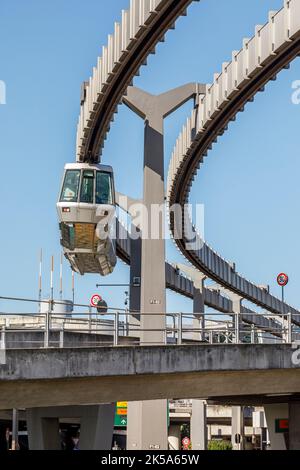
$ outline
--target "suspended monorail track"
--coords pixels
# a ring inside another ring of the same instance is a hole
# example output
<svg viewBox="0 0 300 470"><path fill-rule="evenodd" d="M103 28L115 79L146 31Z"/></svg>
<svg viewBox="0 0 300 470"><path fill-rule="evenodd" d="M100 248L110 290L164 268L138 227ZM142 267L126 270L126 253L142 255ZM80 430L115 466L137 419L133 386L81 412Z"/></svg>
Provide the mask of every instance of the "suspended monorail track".
<svg viewBox="0 0 300 470"><path fill-rule="evenodd" d="M244 40L242 49L233 53L231 62L223 63L222 72L214 75L213 83L207 86L206 94L199 97L199 106L193 110L177 141L170 163L168 178L167 198L170 206L176 203L183 207L188 200L192 182L204 158L217 140L226 130L230 121L234 120L238 112L243 110L247 102L252 100L259 91L283 69L287 67L300 53L300 0L284 0L284 5L281 10L269 13L269 20L264 26L257 26L253 38ZM80 162L98 162L115 113L134 77L145 63L149 54L154 52L158 42L163 40L166 32L173 27L177 18L185 13L192 0L131 0L129 11L122 11L122 22L115 24L114 34L108 36L108 45L104 48L90 79L85 85L78 125L76 159ZM181 252L192 265L222 286L261 307L276 314L286 314L290 312L295 323L300 324L300 312L272 295L265 289L249 281L235 271L235 266L225 260L199 238L202 248L198 250L187 249L189 227L183 225L183 238L174 240ZM183 220L176 220L170 217L170 228L173 235ZM125 257L120 246L118 250L119 255Z"/></svg>

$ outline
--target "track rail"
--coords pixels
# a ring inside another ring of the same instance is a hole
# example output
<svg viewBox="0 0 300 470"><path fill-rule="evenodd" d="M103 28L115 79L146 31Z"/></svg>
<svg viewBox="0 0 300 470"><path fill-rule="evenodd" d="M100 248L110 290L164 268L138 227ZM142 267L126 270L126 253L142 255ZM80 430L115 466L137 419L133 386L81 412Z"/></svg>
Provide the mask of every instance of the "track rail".
<svg viewBox="0 0 300 470"><path fill-rule="evenodd" d="M190 299L194 299L194 285L192 280L185 276L180 272L171 264L167 262L165 263L166 277L166 287L171 290ZM213 290L208 288L204 288L203 293L205 305L220 312L232 314L233 310L233 302L227 297L217 290ZM279 328L278 322L270 318L268 318L251 310L244 306L241 306L241 320L248 324L252 324L266 331L273 331ZM130 239L124 226L117 220L117 255L125 263L130 265Z"/></svg>
<svg viewBox="0 0 300 470"><path fill-rule="evenodd" d="M226 129L229 123L244 106L271 79L294 59L300 52L300 0L284 0L284 8L277 12L270 12L268 24L256 28L255 36L251 39L245 39L242 50L233 54L232 62L223 64L222 73L214 75L214 84L207 86L206 95L201 98L199 107L192 114L177 141L170 164L168 179L168 201L170 205L177 203L183 205L187 202L192 181L204 157L217 139ZM163 40L164 34L171 28L178 17L184 14L192 0L131 0L130 11L122 11L122 24L116 23L114 35L108 36L108 45L104 48L89 82L85 84L77 133L77 161L99 162L101 150L111 122L123 95L149 54L153 53L158 42ZM185 230L183 238L175 241L183 254L195 267L223 286L244 298L274 313L284 314L291 312L295 323L300 323L300 312L236 273L234 267L220 256L205 243L201 250L187 250L188 239ZM118 244L119 256L129 262L128 255ZM178 222L171 218L170 228L173 233Z"/></svg>
<svg viewBox="0 0 300 470"><path fill-rule="evenodd" d="M115 23L114 34L108 36L108 46L103 47L102 54L93 70L93 75L85 86L81 104L81 108L77 131L77 146L76 155L77 161L85 161L98 162L107 132L110 130L110 125L117 107L130 84L142 65L146 63L149 54L154 53L156 45L163 40L166 32L173 27L178 17L186 14L186 9L194 0L131 0L130 9L122 12L122 23Z"/></svg>
<svg viewBox="0 0 300 470"><path fill-rule="evenodd" d="M202 97L198 110L193 111L177 141L170 164L168 178L168 201L170 206L178 202L183 207L188 200L190 189L194 178L201 163L218 138L227 128L229 122L235 119L237 113L243 110L246 103L254 98L255 94L259 91L294 59L300 54L300 0L285 0L283 8L277 12L270 13L268 24L257 27L254 38L244 40L243 48L238 52L233 52L232 62L224 63L220 74L215 74L213 84L207 86L206 95ZM188 239L187 235L188 231L183 219L175 221L171 213L170 222L171 231L174 234L178 224L182 224L184 236L180 239L175 240L180 250L195 267L223 286L254 303L272 312L281 314L292 313L294 322L300 323L299 311L278 299L263 289L244 278L235 271L234 267L220 256L199 238L202 248L198 250L191 250L187 248Z"/></svg>

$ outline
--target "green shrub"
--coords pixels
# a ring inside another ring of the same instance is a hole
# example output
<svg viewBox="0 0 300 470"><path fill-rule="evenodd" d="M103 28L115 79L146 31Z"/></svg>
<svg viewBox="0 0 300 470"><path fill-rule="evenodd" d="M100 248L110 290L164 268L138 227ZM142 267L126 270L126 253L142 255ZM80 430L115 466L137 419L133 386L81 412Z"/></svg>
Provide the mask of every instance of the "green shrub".
<svg viewBox="0 0 300 470"><path fill-rule="evenodd" d="M217 451L232 450L232 445L230 441L224 440L213 440L209 442L208 446L208 450Z"/></svg>

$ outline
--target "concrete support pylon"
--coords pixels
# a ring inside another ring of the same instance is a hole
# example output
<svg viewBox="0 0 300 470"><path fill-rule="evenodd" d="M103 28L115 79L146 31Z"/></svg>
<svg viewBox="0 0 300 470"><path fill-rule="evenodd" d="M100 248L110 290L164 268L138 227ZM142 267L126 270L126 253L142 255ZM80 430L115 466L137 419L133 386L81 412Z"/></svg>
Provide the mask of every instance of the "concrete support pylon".
<svg viewBox="0 0 300 470"><path fill-rule="evenodd" d="M129 87L123 100L126 105L143 119L145 123L144 140L144 183L143 198L144 214L142 226L141 275L141 332L140 341L141 345L156 345L165 343L166 312L165 275L165 209L164 141L163 130L163 119L200 92L199 85L195 84L188 84L157 96L134 87ZM149 402L128 403L127 449L144 450L151 448L164 450L168 449L167 410L167 400L158 400Z"/></svg>
<svg viewBox="0 0 300 470"><path fill-rule="evenodd" d="M281 433L276 432L276 420L288 420L291 416L293 409L289 409L288 403L278 403L274 404L268 404L264 405L264 409L270 442L270 450L287 450L287 434ZM295 423L299 430L299 422Z"/></svg>
<svg viewBox="0 0 300 470"><path fill-rule="evenodd" d="M80 418L80 435L79 448L82 450L111 450L114 426L115 404L102 404L104 405L84 406L71 406L27 409L26 411L29 446L30 450L61 450L61 442L59 434L59 418Z"/></svg>
<svg viewBox="0 0 300 470"><path fill-rule="evenodd" d="M300 402L290 402L289 405L289 450L300 450Z"/></svg>
<svg viewBox="0 0 300 470"><path fill-rule="evenodd" d="M212 290L224 293L230 298L232 305L232 313L238 315L233 315L234 336L234 340L237 344L240 343L240 335L242 323L241 317L242 309L242 302L243 298L237 294L232 292L218 284L213 285L209 286L209 289Z"/></svg>
<svg viewBox="0 0 300 470"><path fill-rule="evenodd" d="M235 341L236 343L240 343L241 324L242 324L241 318L242 302L242 297L236 294L232 293L231 292L230 297L230 298L232 302L232 307L233 313L237 314L239 314L234 316L233 322L235 331Z"/></svg>
<svg viewBox="0 0 300 470"><path fill-rule="evenodd" d="M231 425L232 429L232 444L233 450L244 450L244 441L245 437L244 428L244 408L240 406L233 406L232 409L232 421Z"/></svg>
<svg viewBox="0 0 300 470"><path fill-rule="evenodd" d="M129 321L130 325L129 330L133 329L133 335L135 336L139 334L140 316L141 300L141 266L142 246L142 242L140 234L141 227L136 224L134 219L139 208L142 203L141 200L132 198L120 193L116 193L116 203L119 207L130 215L132 220L131 224L130 245L130 275L129 298L129 308L130 312Z"/></svg>
<svg viewBox="0 0 300 470"><path fill-rule="evenodd" d="M244 436L244 411L243 407L237 406L232 406L232 442L233 450L243 450L245 437ZM237 314L233 316L234 335L234 340L236 343L240 343L241 323L242 303L242 297L218 285L208 287L212 290L217 290L221 292L226 293L229 297L232 303L232 313ZM240 436L240 443L236 442L236 436Z"/></svg>
<svg viewBox="0 0 300 470"><path fill-rule="evenodd" d="M244 450L245 445L244 416L244 408L240 406L232 406L232 442L233 450ZM242 297L234 293L230 293L229 295L232 302L232 308L233 312L239 316L235 315L233 321L235 333L235 342L240 344L240 334L241 326L240 315L242 311ZM236 442L236 436L240 435L240 442Z"/></svg>
<svg viewBox="0 0 300 470"><path fill-rule="evenodd" d="M193 451L202 450L207 450L208 437L207 428L207 406L206 401L193 399L192 402L191 430L191 437L192 449Z"/></svg>
<svg viewBox="0 0 300 470"><path fill-rule="evenodd" d="M180 425L176 424L172 424L169 428L169 438L168 436L169 448L171 450L180 450L181 446L181 432Z"/></svg>
<svg viewBox="0 0 300 470"><path fill-rule="evenodd" d="M191 278L193 282L194 287L193 298L193 311L194 315L193 322L193 329L198 330L193 335L193 339L203 341L205 340L205 319L204 286L204 282L207 276L195 269L195 268L178 263L175 267Z"/></svg>

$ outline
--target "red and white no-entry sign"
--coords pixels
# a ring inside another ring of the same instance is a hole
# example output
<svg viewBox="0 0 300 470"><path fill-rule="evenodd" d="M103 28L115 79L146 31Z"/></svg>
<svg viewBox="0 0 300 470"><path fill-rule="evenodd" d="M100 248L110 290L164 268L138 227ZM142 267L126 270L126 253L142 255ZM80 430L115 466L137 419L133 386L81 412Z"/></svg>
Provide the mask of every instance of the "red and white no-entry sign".
<svg viewBox="0 0 300 470"><path fill-rule="evenodd" d="M96 308L98 305L98 304L102 299L102 298L99 294L95 294L91 297L90 302L90 304L91 306Z"/></svg>
<svg viewBox="0 0 300 470"><path fill-rule="evenodd" d="M289 280L288 275L284 273L280 273L277 277L277 281L278 285L283 287L287 285Z"/></svg>
<svg viewBox="0 0 300 470"><path fill-rule="evenodd" d="M184 448L188 448L188 445L189 447L191 441L190 440L188 437L184 437L182 440L182 444Z"/></svg>

